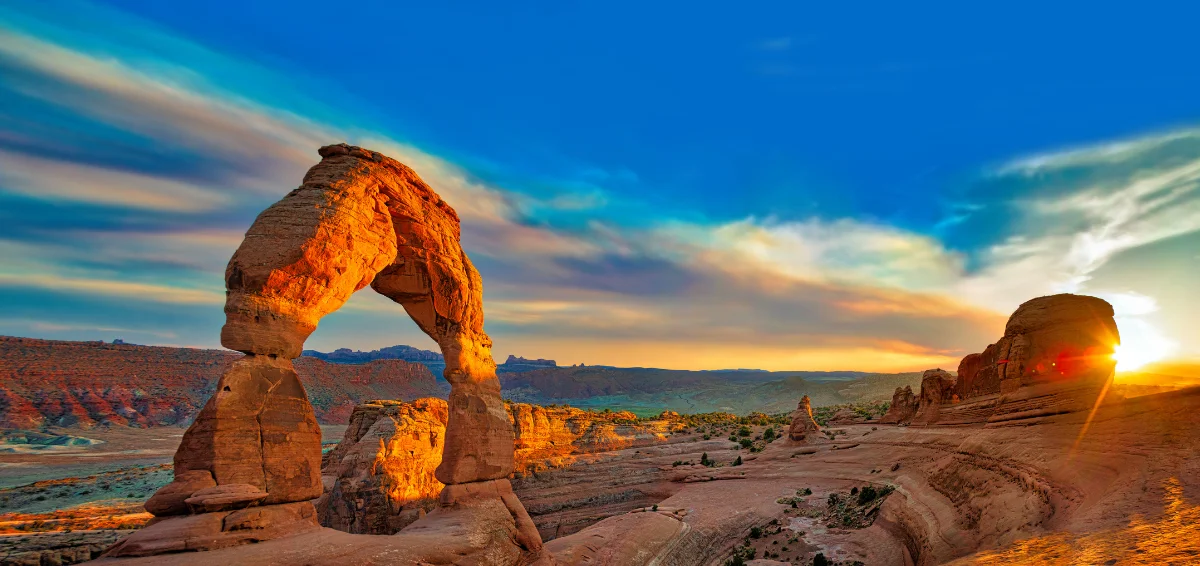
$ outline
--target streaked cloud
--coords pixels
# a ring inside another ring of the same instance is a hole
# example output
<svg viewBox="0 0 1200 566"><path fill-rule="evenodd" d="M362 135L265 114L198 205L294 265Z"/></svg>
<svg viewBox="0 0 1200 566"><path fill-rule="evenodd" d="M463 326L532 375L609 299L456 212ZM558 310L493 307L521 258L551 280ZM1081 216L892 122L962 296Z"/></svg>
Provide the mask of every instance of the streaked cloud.
<svg viewBox="0 0 1200 566"><path fill-rule="evenodd" d="M768 216L702 219L686 210L660 210L635 222L620 216L604 183L645 183L634 170L595 170L543 190L489 182L462 165L473 160L426 151L421 143L359 125L361 117L327 110L317 102L297 106L262 93L300 91L272 71L187 43L187 49L223 72L244 75L246 84L211 79L212 69L146 51L106 50L77 42L71 33L46 33L0 22L0 66L13 72L0 89L57 121L0 117L17 129L0 133L0 194L42 218L13 217L0 234L0 287L42 297L45 292L83 303L100 298L159 316L177 306L172 324L206 325L196 329L146 328L145 333L193 343L216 345L225 264L257 212L298 184L322 144L346 141L372 148L410 165L456 209L463 221L463 244L485 277L488 326L499 352L619 365L709 368L916 370L935 365L954 368L957 359L999 337L1006 315L1025 299L1052 292L1094 292L1111 298L1129 329L1166 344L1150 320L1178 307L1124 288L1107 288L1095 274L1118 254L1200 229L1200 134L1187 130L1020 159L983 174L981 194L970 194L929 230L852 217L779 218ZM322 323L310 346L370 348L421 339L397 304L364 292ZM59 334L120 331L131 327L63 316L24 327ZM980 231L980 222L997 235L976 247L954 245L953 231ZM775 37L758 47L786 51L793 39ZM584 222L557 222L556 215L588 215ZM213 318L193 318L200 307Z"/></svg>

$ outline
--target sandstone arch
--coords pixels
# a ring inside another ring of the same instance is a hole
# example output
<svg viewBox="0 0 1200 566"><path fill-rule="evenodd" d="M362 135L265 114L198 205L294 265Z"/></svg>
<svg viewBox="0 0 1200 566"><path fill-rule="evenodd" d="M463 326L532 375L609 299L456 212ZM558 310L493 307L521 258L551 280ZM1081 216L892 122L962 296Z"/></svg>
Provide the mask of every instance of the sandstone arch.
<svg viewBox="0 0 1200 566"><path fill-rule="evenodd" d="M417 325L437 342L446 359L445 376L452 386L444 452L435 477L447 486L440 499L447 509L476 498L500 499L509 513L515 542L526 551L537 551L542 544L535 528L507 483L513 466L513 438L483 323L481 278L460 246L459 219L455 211L408 167L378 153L343 144L320 148L322 161L308 171L301 185L257 216L226 270L227 298L221 340L225 347L246 353L221 377L216 391L186 433L175 458L176 480L155 494L145 505L157 517L194 516L202 513L233 512L251 505L273 507L291 521L314 526L310 501L321 494L319 426L291 363L321 318L342 306L351 294L367 286L401 304ZM227 515L213 543L197 543L209 549L250 541L230 533ZM127 543L113 555L141 554L182 549Z"/></svg>

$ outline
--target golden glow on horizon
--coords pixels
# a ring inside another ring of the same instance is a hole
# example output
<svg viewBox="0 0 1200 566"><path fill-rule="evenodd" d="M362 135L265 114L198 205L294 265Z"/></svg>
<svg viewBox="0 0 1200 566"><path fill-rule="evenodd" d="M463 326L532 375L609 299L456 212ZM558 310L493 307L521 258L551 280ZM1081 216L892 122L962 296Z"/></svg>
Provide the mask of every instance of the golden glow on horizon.
<svg viewBox="0 0 1200 566"><path fill-rule="evenodd" d="M1131 344L1126 343L1115 346L1112 356L1116 362L1116 370L1119 372L1124 372L1137 370L1150 363L1161 360L1163 356L1160 349L1144 348L1138 348Z"/></svg>

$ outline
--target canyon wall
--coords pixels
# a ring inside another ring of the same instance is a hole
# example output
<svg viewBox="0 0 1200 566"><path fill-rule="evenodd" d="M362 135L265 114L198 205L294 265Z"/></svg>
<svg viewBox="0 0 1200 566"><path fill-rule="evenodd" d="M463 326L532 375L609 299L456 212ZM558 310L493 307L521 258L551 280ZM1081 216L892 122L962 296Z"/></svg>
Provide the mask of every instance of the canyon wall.
<svg viewBox="0 0 1200 566"><path fill-rule="evenodd" d="M46 426L127 426L142 427L189 424L212 393L220 376L243 354L231 351L90 342L46 340L0 336L0 428L30 429ZM311 399L319 423L344 424L355 406L367 400L380 397L407 399L442 395L442 391L425 365L397 360L381 360L359 365L335 364L304 356L295 360L295 370Z"/></svg>

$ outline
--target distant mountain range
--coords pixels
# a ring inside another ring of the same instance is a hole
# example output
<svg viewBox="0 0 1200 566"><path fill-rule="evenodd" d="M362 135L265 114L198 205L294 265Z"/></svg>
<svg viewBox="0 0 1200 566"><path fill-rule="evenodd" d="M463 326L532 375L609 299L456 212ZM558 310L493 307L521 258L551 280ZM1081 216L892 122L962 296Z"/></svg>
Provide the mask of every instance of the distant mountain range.
<svg viewBox="0 0 1200 566"><path fill-rule="evenodd" d="M213 391L218 378L239 354L231 351L132 345L124 343L74 342L0 336L0 429L27 429L48 426L151 426L188 424ZM558 366L555 361L510 356L498 367L504 396L513 401L632 411L645 416L667 410L690 412L728 411L743 414L753 411L780 412L793 410L800 397L809 394L815 406L861 401L889 400L896 386L919 386L920 373L880 374L852 371L819 372L813 371L714 370L695 371L599 366ZM439 379L445 364L439 353L403 345L365 352L342 349L327 353L308 350L294 364L322 423L343 423L355 405L369 399L413 399L426 396L445 397L449 384Z"/></svg>
<svg viewBox="0 0 1200 566"><path fill-rule="evenodd" d="M442 375L445 368L443 354L406 345L397 345L369 351L361 351L342 348L326 353L314 350L304 350L303 355L333 363L352 364L361 364L379 360L391 359L424 364L438 380L444 381ZM510 355L505 362L497 365L497 373L509 373L557 367L555 360L539 359L531 359Z"/></svg>
<svg viewBox="0 0 1200 566"><path fill-rule="evenodd" d="M241 354L233 351L132 345L123 343L62 341L0 336L0 429L28 429L49 426L155 426L188 424L214 391L218 379ZM440 386L425 366L397 359L377 360L359 365L338 364L301 356L293 364L313 404L319 422L331 424L344 423L355 406L368 399L411 399L445 395L446 389Z"/></svg>

